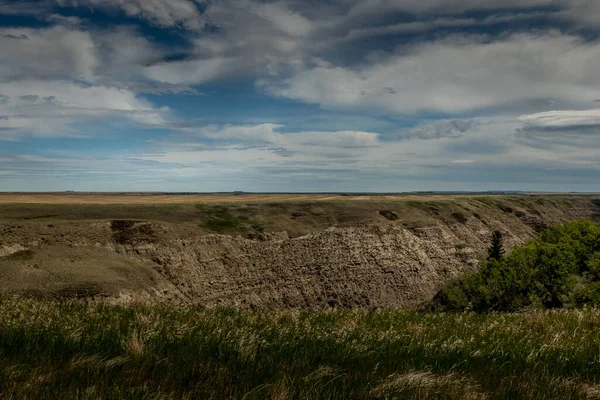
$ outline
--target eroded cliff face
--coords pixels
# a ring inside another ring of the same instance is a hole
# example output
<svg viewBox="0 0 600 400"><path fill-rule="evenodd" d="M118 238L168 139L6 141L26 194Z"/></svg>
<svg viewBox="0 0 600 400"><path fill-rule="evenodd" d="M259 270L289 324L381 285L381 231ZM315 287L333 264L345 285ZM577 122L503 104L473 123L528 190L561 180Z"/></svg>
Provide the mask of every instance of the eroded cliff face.
<svg viewBox="0 0 600 400"><path fill-rule="evenodd" d="M415 307L431 298L442 285L451 279L475 270L479 260L485 256L491 232L496 229L502 231L508 248L524 243L545 227L561 222L583 218L599 221L600 207L594 198L580 198L575 200L546 202L504 200L500 203L476 200L463 200L446 205L426 203L383 213L375 207L361 221L316 229L308 235L291 238L285 230L254 232L248 235L207 233L194 226L154 220L110 221L58 221L49 226L32 223L13 229L20 232L10 243L4 235L0 244L0 256L19 250L67 246L104 248L136 266L141 263L153 271L140 290L131 285L131 274L141 269L106 267L122 275L111 276L111 291L96 273L93 284L104 289L94 291L94 297L123 301L148 300L181 302L207 306L232 306L270 308L384 307ZM95 268L109 261L100 259L80 260L81 268ZM56 268L48 274L68 287L69 277ZM33 261L20 260L20 268L30 268ZM302 213L296 213L289 218L302 219ZM43 260L39 260L36 268L45 268ZM42 253L48 258L52 253L46 250Z"/></svg>
<svg viewBox="0 0 600 400"><path fill-rule="evenodd" d="M280 238L262 241L253 241L237 237L207 236L179 240L166 247L159 245L133 245L115 246L115 252L153 260L162 275L175 284L190 301L207 306L224 305L260 307L399 306L413 306L432 295L438 284L469 269L454 257L445 255L441 249L403 228L395 226L370 226L350 228L331 228L321 232L294 239Z"/></svg>

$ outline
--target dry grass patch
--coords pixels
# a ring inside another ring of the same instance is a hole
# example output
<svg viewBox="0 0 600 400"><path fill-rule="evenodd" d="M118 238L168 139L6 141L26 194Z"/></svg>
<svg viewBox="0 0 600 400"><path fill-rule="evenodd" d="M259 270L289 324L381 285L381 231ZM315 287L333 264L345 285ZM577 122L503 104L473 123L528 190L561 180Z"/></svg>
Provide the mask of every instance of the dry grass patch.
<svg viewBox="0 0 600 400"><path fill-rule="evenodd" d="M414 399L426 399L437 398L471 400L485 400L489 397L484 394L476 383L470 377L453 373L443 374L436 374L429 371L411 371L411 372L400 374L394 374L389 377L371 392L375 397L392 398L407 396Z"/></svg>

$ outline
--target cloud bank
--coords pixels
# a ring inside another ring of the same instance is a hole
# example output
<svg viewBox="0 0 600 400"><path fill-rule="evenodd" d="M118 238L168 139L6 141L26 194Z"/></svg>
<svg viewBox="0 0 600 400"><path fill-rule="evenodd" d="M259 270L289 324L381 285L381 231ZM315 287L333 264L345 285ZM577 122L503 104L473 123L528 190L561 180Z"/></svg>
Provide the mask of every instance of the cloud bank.
<svg viewBox="0 0 600 400"><path fill-rule="evenodd" d="M352 190L505 189L600 190L597 180L600 139L600 71L600 4L590 0L426 0L310 1L210 0L42 0L35 5L20 3L0 9L0 111L0 181L4 188L58 188L66 181L81 189L95 183L100 190L117 190L132 178L141 189L187 190L200 179L207 184L194 190L250 190L259 186L263 190Z"/></svg>

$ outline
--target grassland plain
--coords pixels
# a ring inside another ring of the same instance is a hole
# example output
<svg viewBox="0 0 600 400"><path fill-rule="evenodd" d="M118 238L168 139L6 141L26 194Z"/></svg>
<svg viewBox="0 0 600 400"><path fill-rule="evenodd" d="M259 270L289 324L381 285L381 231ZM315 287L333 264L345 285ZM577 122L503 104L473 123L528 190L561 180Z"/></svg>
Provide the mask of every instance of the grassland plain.
<svg viewBox="0 0 600 400"><path fill-rule="evenodd" d="M125 398L252 399L427 399L585 399L600 398L600 315L598 309L536 311L514 314L451 314L393 310L259 311L166 306L114 306L73 302L53 302L5 297L0 298L0 397L8 399L121 399Z"/></svg>
<svg viewBox="0 0 600 400"><path fill-rule="evenodd" d="M130 205L137 204L141 205L156 204L219 203L270 202L305 201L326 201L343 199L349 201L398 200L415 200L419 201L424 199L436 201L457 198L487 197L494 194L478 194L474 193L456 194L433 194L429 193L417 194L381 194L361 195L326 193L321 194L317 193L245 193L241 194L225 193L192 193L188 194L176 193L171 194L163 193L99 193L59 192L53 193L0 193L0 203L39 204L91 204L104 205L113 204ZM566 194L558 194L546 193L541 195L548 197L564 197ZM576 194L580 196L596 196L596 194Z"/></svg>

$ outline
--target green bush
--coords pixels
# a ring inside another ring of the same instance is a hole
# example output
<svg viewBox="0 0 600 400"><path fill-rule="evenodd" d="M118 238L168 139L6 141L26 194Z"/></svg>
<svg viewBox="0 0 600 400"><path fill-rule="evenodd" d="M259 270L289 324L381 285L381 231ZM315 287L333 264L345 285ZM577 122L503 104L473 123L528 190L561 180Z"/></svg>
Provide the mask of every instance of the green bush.
<svg viewBox="0 0 600 400"><path fill-rule="evenodd" d="M477 312L498 311L514 311L526 308L556 308L568 306L596 305L600 304L600 225L583 220L559 225L542 232L539 236L522 247L516 249L509 255L498 260L491 259L482 263L478 272L452 282L441 290L435 297L431 305L435 309L451 311L473 310Z"/></svg>

